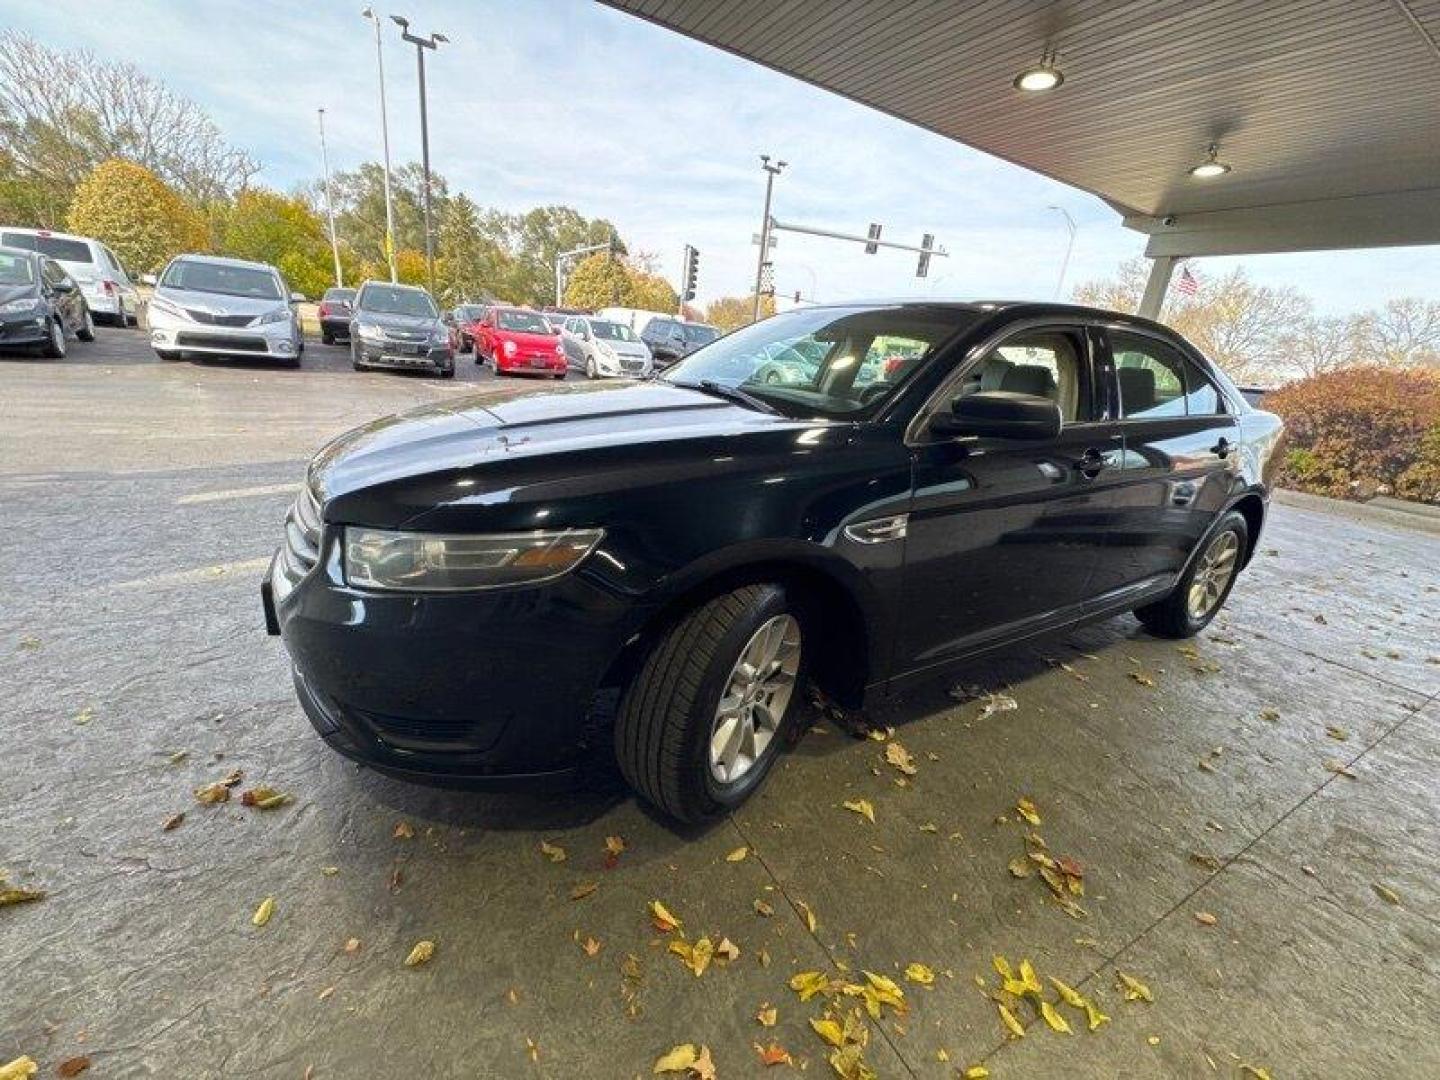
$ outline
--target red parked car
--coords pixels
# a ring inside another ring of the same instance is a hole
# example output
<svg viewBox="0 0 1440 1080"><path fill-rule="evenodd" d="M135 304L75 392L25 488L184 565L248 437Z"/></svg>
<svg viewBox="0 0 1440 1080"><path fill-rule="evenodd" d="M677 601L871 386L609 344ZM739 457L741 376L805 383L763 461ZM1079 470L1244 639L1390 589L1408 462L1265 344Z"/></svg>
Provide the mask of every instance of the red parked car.
<svg viewBox="0 0 1440 1080"><path fill-rule="evenodd" d="M476 349L476 363L489 362L496 375L520 373L545 375L559 379L565 378L567 364L559 336L541 313L532 310L496 306L488 309L473 331Z"/></svg>

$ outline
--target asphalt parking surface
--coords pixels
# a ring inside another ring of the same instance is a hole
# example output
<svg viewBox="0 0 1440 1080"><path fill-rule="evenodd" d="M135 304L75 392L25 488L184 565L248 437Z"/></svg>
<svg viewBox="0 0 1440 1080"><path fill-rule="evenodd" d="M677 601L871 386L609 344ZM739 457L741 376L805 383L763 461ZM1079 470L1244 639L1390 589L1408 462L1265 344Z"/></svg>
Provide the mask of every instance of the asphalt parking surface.
<svg viewBox="0 0 1440 1080"><path fill-rule="evenodd" d="M4 769L0 769L0 867L11 885L44 889L45 899L0 908L0 1062L29 1053L50 1077L63 1060L88 1055L93 1077L640 1077L676 1043L707 1045L722 1077L767 1074L754 1047L777 1044L812 1076L828 1075L827 1047L807 1022L825 1013L826 995L802 1002L788 980L810 970L855 983L864 969L895 980L906 1005L869 1021L867 1059L880 1076L948 1077L981 1062L995 1078L1245 1076L1440 1076L1440 538L1327 511L1281 504L1223 617L1188 649L1147 637L1128 617L997 656L870 719L893 735L859 740L822 719L741 812L707 830L678 832L652 816L603 772L572 794L473 795L410 787L357 769L321 746L293 700L282 646L264 634L257 584L308 454L337 430L399 408L495 386L466 359L456 380L351 371L345 350L311 345L299 372L232 363L155 363L138 332L105 330L63 362L0 358L0 546ZM996 954L1065 981L1112 1018L1092 1033L1078 1009L1060 1006L1074 1034L1052 1031L1023 1005L1024 1038L1009 1039L993 1001ZM688 939L729 937L740 953L694 976L646 912L655 899L681 920ZM295 797L275 810L197 803L191 791L234 770ZM1024 860L1027 830L1084 875L1069 915ZM1124 1000L1116 970L1143 981L1154 1002ZM897 741L915 762L909 777L886 760ZM403 963L420 940L436 943L429 963ZM1041 822L1026 826L1014 807L1032 799ZM838 991L827 1000L839 1015L860 1002ZM264 927L251 920L264 897L276 902ZM904 975L912 963L934 972L929 986Z"/></svg>

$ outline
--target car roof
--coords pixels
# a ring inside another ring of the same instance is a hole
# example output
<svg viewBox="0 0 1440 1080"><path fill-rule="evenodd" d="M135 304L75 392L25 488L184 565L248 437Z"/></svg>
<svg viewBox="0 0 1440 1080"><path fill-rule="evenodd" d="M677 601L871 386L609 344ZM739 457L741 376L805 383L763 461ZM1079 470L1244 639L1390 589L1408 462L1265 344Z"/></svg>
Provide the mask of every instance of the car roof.
<svg viewBox="0 0 1440 1080"><path fill-rule="evenodd" d="M1092 306L1045 301L973 298L938 298L897 297L893 298L868 298L809 305L804 310L845 309L861 307L900 307L918 309L949 309L970 311L987 315L1005 314L1012 319L1029 318L1075 318L1123 323L1163 332L1169 336L1179 337L1173 329L1159 322L1136 315Z"/></svg>
<svg viewBox="0 0 1440 1080"><path fill-rule="evenodd" d="M95 238L76 234L72 234L41 228L2 226L0 231L10 233L76 241L92 244L100 245L103 243Z"/></svg>
<svg viewBox="0 0 1440 1080"><path fill-rule="evenodd" d="M0 254L4 254L14 256L21 256L31 258L38 258L42 257L41 253L27 249L0 246Z"/></svg>
<svg viewBox="0 0 1440 1080"><path fill-rule="evenodd" d="M278 273L275 267L270 264L261 262L195 253L177 255L172 261L177 262L184 261L242 268L262 269Z"/></svg>
<svg viewBox="0 0 1440 1080"><path fill-rule="evenodd" d="M428 296L428 291L422 287L404 283L390 282L374 279L368 279L359 287L363 288L370 285L381 286L394 289L424 293Z"/></svg>

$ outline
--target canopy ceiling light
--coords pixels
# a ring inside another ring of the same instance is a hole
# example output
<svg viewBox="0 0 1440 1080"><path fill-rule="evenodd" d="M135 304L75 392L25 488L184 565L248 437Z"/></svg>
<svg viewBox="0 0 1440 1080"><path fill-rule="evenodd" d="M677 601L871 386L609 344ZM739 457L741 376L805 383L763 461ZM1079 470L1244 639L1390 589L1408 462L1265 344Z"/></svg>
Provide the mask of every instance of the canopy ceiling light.
<svg viewBox="0 0 1440 1080"><path fill-rule="evenodd" d="M1064 79L1063 73L1055 66L1056 54L1053 49L1046 49L1042 54L1040 62L1021 70L1013 80L1013 85L1016 89L1026 92L1037 93L1055 89L1063 83Z"/></svg>
<svg viewBox="0 0 1440 1080"><path fill-rule="evenodd" d="M1231 166L1218 160L1218 146L1212 142L1208 149L1207 159L1191 168L1188 173L1193 177L1199 179L1209 179L1221 176L1231 171Z"/></svg>

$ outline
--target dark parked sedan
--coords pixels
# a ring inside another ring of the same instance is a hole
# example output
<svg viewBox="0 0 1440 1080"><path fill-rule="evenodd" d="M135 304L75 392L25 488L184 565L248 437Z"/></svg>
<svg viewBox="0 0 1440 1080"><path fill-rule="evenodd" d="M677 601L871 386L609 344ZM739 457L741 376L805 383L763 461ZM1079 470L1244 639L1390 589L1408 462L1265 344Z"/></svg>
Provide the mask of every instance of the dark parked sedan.
<svg viewBox="0 0 1440 1080"><path fill-rule="evenodd" d="M420 287L365 281L354 299L349 332L353 368L360 370L367 367L409 369L429 369L444 377L454 376L455 353L450 329L443 321L429 293Z"/></svg>
<svg viewBox="0 0 1440 1080"><path fill-rule="evenodd" d="M95 338L93 317L76 283L55 260L35 252L0 247L0 348L34 347L49 358L63 358L67 351L67 335L89 343Z"/></svg>
<svg viewBox="0 0 1440 1080"><path fill-rule="evenodd" d="M335 439L315 457L263 587L268 628L286 641L302 706L323 738L339 751L402 778L479 785L563 775L608 741L633 787L672 817L698 820L739 804L762 780L800 715L807 679L840 703L857 708L991 648L1131 610L1156 635L1189 637L1213 619L1255 548L1268 507L1267 463L1281 431L1277 417L1251 409L1227 379L1175 333L1150 321L1072 306L913 302L817 307L775 316L704 347L658 380L510 389L380 420ZM771 381L776 345L821 358Z"/></svg>
<svg viewBox="0 0 1440 1080"><path fill-rule="evenodd" d="M348 338L353 314L352 306L357 290L343 287L333 287L326 290L319 303L317 314L321 330L322 342L327 345L334 344L337 338Z"/></svg>

